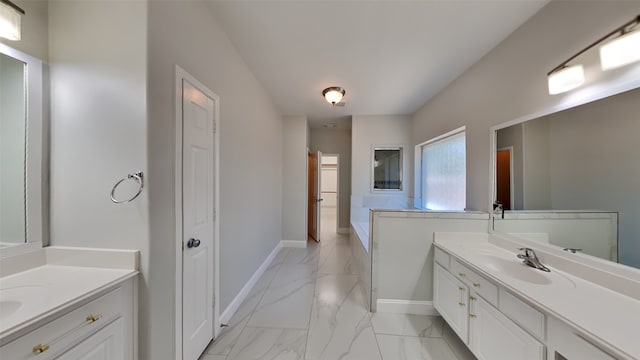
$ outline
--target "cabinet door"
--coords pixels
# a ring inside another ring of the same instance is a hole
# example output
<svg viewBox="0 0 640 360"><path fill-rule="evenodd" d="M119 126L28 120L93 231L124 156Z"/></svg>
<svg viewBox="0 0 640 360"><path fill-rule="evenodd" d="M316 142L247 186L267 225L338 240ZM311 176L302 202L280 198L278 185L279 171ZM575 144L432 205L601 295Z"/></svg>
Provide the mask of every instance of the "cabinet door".
<svg viewBox="0 0 640 360"><path fill-rule="evenodd" d="M468 288L459 280L438 264L435 264L434 289L434 307L464 342L468 343Z"/></svg>
<svg viewBox="0 0 640 360"><path fill-rule="evenodd" d="M126 359L125 349L124 328L124 320L121 318L118 319L74 347L57 358L57 360L103 360Z"/></svg>
<svg viewBox="0 0 640 360"><path fill-rule="evenodd" d="M479 360L511 360L515 359L524 360L545 360L545 347L534 338L480 297L475 295L470 308L469 343L470 349Z"/></svg>

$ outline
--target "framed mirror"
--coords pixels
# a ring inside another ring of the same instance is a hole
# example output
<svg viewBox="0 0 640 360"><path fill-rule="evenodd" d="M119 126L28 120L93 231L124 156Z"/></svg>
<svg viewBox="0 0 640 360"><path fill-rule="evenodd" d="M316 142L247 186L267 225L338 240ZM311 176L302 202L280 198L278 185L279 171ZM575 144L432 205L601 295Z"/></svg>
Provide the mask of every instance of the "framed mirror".
<svg viewBox="0 0 640 360"><path fill-rule="evenodd" d="M402 191L402 185L403 150L401 146L386 146L384 147L374 146L372 153L372 191Z"/></svg>
<svg viewBox="0 0 640 360"><path fill-rule="evenodd" d="M43 189L42 168L43 115L42 98L43 94L42 71L42 61L0 43L0 225L0 257L12 256L42 246L43 238Z"/></svg>
<svg viewBox="0 0 640 360"><path fill-rule="evenodd" d="M494 152L493 199L500 202L505 210L504 215L494 213L493 231L511 234L529 240L550 244L570 251L575 250L584 255L588 255L634 267L640 268L640 170L640 142L637 137L640 132L640 87L597 99L575 107L495 127L492 131L492 148Z"/></svg>

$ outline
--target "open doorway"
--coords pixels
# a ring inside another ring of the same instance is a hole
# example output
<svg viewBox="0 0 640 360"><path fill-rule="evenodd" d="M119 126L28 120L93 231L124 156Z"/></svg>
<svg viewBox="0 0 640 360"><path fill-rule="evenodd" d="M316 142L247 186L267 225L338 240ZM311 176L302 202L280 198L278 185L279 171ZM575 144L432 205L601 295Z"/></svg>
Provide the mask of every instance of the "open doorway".
<svg viewBox="0 0 640 360"><path fill-rule="evenodd" d="M513 201L514 197L513 192L514 187L513 184L513 147L508 147L506 148L498 149L496 153L496 177L497 181L496 186L496 200L503 204L503 210L513 210Z"/></svg>
<svg viewBox="0 0 640 360"><path fill-rule="evenodd" d="M322 237L336 235L338 229L339 201L339 155L333 154L322 154L320 163L321 177L321 197L323 200L320 207L321 217L321 227Z"/></svg>

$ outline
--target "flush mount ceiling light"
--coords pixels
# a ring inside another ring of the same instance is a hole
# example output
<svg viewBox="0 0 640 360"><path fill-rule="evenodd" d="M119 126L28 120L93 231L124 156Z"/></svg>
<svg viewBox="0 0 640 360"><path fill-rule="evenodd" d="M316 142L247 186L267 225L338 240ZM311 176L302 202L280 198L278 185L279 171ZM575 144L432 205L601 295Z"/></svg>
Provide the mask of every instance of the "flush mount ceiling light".
<svg viewBox="0 0 640 360"><path fill-rule="evenodd" d="M342 99L346 92L342 87L337 87L333 86L335 87L329 87L323 90L322 94L326 100L328 102L334 106L340 103Z"/></svg>
<svg viewBox="0 0 640 360"><path fill-rule="evenodd" d="M640 60L640 24L640 14L632 20L624 24L596 41L571 57L552 70L547 74L548 80L549 94L554 95L574 89L584 83L584 70L582 65L567 65L573 60L587 51L615 35L619 36L601 46L600 50L601 70L608 70L617 68Z"/></svg>
<svg viewBox="0 0 640 360"><path fill-rule="evenodd" d="M25 14L25 11L10 1L8 0L0 0L0 37L8 39L13 41L17 41L21 39L21 16Z"/></svg>

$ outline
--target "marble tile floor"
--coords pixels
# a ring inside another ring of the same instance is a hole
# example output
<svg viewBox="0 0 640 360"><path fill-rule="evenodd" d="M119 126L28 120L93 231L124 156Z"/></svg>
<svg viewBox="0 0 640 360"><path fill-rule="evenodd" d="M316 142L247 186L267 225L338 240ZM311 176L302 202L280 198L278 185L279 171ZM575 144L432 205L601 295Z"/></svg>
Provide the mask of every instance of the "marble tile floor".
<svg viewBox="0 0 640 360"><path fill-rule="evenodd" d="M324 221L321 243L309 240L307 249L295 248L282 248L261 278L218 338L207 347L200 360L422 360L470 360L475 359L440 317L378 313L371 314L367 311L351 256L348 235L335 234L335 221Z"/></svg>

